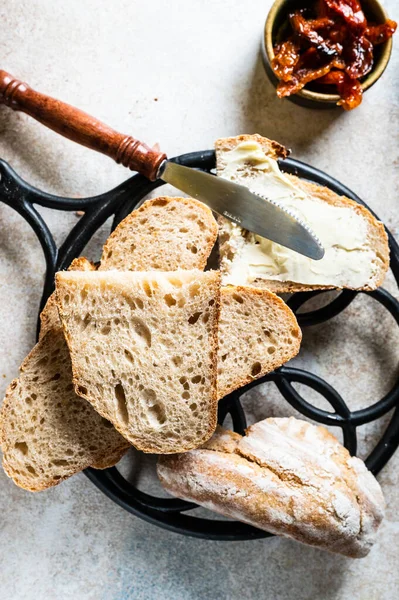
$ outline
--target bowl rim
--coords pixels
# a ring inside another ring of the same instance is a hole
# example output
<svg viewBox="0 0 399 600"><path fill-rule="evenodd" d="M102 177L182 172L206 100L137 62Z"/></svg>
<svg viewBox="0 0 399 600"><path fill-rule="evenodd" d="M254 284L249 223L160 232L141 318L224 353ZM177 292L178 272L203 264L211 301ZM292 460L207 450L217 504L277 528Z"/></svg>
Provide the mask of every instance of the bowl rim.
<svg viewBox="0 0 399 600"><path fill-rule="evenodd" d="M385 71L391 56L393 41L391 36L382 46L382 52L378 62L373 67L371 71L365 78L361 85L363 93L373 86ZM272 36L273 26L277 16L282 9L287 0L275 0L267 16L264 27L263 38L263 43L266 56L270 66L274 55ZM319 102L336 105L340 98L339 94L332 94L317 92L309 90L305 87L294 95L310 101ZM385 20L389 18L385 9L381 3L377 0L371 0L379 9ZM280 79L273 73L277 81Z"/></svg>

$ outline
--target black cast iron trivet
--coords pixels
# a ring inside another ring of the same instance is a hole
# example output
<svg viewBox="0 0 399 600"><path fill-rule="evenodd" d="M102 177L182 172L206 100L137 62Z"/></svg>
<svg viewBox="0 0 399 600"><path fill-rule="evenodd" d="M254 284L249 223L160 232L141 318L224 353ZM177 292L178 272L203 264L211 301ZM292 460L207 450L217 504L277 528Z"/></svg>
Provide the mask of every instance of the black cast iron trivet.
<svg viewBox="0 0 399 600"><path fill-rule="evenodd" d="M114 215L112 230L156 188L163 185L162 181L151 182L140 175L135 175L110 192L94 197L82 199L62 198L42 192L23 181L6 162L0 160L0 200L14 209L31 225L41 243L46 261L46 271L41 309L54 287L54 275L57 270L66 269L74 258L78 257L94 234L110 216ZM399 445L399 379L385 397L366 408L352 412L337 391L320 377L306 371L289 367L282 367L232 393L219 402L219 422L223 423L227 414L231 414L234 430L242 434L246 426L245 413L240 399L249 389L273 381L285 400L300 413L316 422L342 428L345 445L352 455L356 455L357 445L356 427L378 419L395 408L385 433L364 462L375 475L385 466ZM224 540L240 540L262 538L272 535L240 522L210 520L184 514L196 508L195 504L176 499L155 497L141 491L123 477L117 467L104 470L87 469L85 473L91 481L109 497L128 511L154 524L179 533L207 539ZM294 294L288 302L302 328L322 324L342 312L355 298L358 292L344 290L333 300L321 308L310 312L297 312L308 299L325 292L318 291ZM58 249L47 225L35 208L35 204L62 211L85 211L83 215ZM281 170L328 187L333 191L366 206L357 196L342 184L322 172L294 159L286 159L280 163ZM182 155L173 160L183 165L210 171L215 167L215 151L210 150ZM321 394L331 404L332 412L325 411L312 405L293 387L292 383L304 384ZM399 324L399 302L382 288L372 292L365 292L385 307ZM390 267L399 288L399 246L387 230L391 254Z"/></svg>

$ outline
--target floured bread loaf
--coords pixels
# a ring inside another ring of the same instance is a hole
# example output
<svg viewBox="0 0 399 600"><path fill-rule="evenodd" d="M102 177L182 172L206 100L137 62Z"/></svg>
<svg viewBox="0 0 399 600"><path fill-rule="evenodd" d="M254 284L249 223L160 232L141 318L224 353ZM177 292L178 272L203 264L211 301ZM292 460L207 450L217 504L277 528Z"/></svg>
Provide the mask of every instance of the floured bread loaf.
<svg viewBox="0 0 399 600"><path fill-rule="evenodd" d="M157 467L159 477L164 487L173 495L199 504L226 516L245 522L264 530L350 557L358 558L366 556L375 540L375 535L384 514L384 500L379 484L360 459L350 456L347 450L325 429L291 417L266 419L250 427L245 437L219 428L213 437L202 448L174 456L160 458Z"/></svg>
<svg viewBox="0 0 399 600"><path fill-rule="evenodd" d="M198 446L209 438L215 430L217 413L216 370L217 334L220 300L220 273L215 271L204 272L193 270L172 272L124 272L108 271L85 273L60 272L56 276L56 291L59 310L71 356L75 389L78 394L89 401L100 414L111 421L124 437L138 448L146 452L167 453L184 451Z"/></svg>
<svg viewBox="0 0 399 600"><path fill-rule="evenodd" d="M294 314L280 298L270 291L247 286L229 286L221 288L221 309L219 326L218 373L218 397L222 398L234 390L270 372L288 361L298 353L302 335Z"/></svg>
<svg viewBox="0 0 399 600"><path fill-rule="evenodd" d="M204 269L208 258L217 238L218 228L211 210L201 202L190 198L168 197L159 197L146 202L122 221L108 239L104 247L99 270L129 270L136 271L145 270L173 271L179 269Z"/></svg>
<svg viewBox="0 0 399 600"><path fill-rule="evenodd" d="M221 139L216 141L217 169L218 176L237 182L291 210L310 226L320 239L325 249L325 256L320 261L314 261L280 245L245 231L230 221L220 217L220 247L222 284L244 285L248 284L267 288L278 293L310 290L320 288L342 288L372 290L382 284L389 265L389 248L383 224L376 220L367 209L346 197L340 196L328 189L281 172L276 159L288 156L286 149L277 143L257 135L244 135L236 137Z"/></svg>
<svg viewBox="0 0 399 600"><path fill-rule="evenodd" d="M19 486L31 491L39 491L55 485L72 475L90 466L97 468L107 468L117 463L129 446L125 439L83 399L75 394L72 383L72 371L71 362L53 294L49 299L41 316L42 326L40 340L21 365L19 378L14 380L7 389L0 415L0 440L3 453L3 466L5 471ZM93 270L93 266L83 258L72 262L71 269Z"/></svg>

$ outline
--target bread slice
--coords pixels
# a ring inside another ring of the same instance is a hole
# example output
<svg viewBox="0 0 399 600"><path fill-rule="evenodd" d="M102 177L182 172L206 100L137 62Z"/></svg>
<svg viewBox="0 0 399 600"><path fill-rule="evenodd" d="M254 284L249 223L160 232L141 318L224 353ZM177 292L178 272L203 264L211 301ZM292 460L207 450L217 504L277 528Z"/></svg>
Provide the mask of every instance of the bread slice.
<svg viewBox="0 0 399 600"><path fill-rule="evenodd" d="M134 211L116 228L104 247L100 270L115 269L143 271L161 269L166 271L176 269L204 268L217 236L217 226L211 212L205 205L192 199L159 197L145 202L140 209ZM292 312L278 297L266 290L254 290L248 287L221 289L221 319L219 325L218 396L222 398L228 393L269 372L296 356L302 335ZM285 149L272 141L271 149L280 155ZM193 254L192 248L198 248L199 252Z"/></svg>
<svg viewBox="0 0 399 600"><path fill-rule="evenodd" d="M159 478L165 489L175 496L192 501L223 515L252 525L269 532L291 538L303 543L355 558L366 557L375 540L376 533L384 514L384 499L379 484L360 459L350 456L348 452L326 429L292 418L269 418L250 427L244 436L219 428L211 440L202 447L184 454L160 457L157 469Z"/></svg>
<svg viewBox="0 0 399 600"><path fill-rule="evenodd" d="M40 315L40 323L39 340L49 331L55 328L63 328L59 316L55 292L53 292L48 299L44 308ZM68 269L70 271L95 271L96 268L93 262L83 257L78 258L73 260Z"/></svg>
<svg viewBox="0 0 399 600"><path fill-rule="evenodd" d="M57 302L72 360L74 385L77 393L88 400L101 415L110 420L127 440L144 452L169 453L185 451L198 446L211 436L216 427L217 407L216 380L217 328L220 299L220 272L191 270L172 272L61 272L56 275Z"/></svg>
<svg viewBox="0 0 399 600"><path fill-rule="evenodd" d="M279 245L249 233L224 218L220 218L220 249L222 280L224 284L249 284L259 287L265 287L277 293L303 291L317 289L342 288L372 290L381 285L389 266L389 247L383 224L376 220L367 209L346 197L340 196L326 188L281 172L276 161L287 156L287 151L277 143L257 135L241 135L241 136L216 140L217 172L218 176L234 180L296 212L303 220L307 222L320 238L326 250L325 257L320 261L313 261Z"/></svg>
<svg viewBox="0 0 399 600"><path fill-rule="evenodd" d="M168 197L159 197L146 202L122 221L108 239L104 247L99 270L113 270L136 271L147 270L173 271L179 269L204 269L210 253L217 239L218 229L211 210L205 204L190 198Z"/></svg>
<svg viewBox="0 0 399 600"><path fill-rule="evenodd" d="M83 399L76 395L72 383L72 371L71 362L53 294L49 299L41 316L42 326L40 340L21 365L19 378L14 380L8 387L0 415L0 441L3 454L3 466L6 473L19 486L31 491L39 491L58 484L63 480L89 466L101 469L112 466L118 462L129 446L127 441ZM94 266L83 258L72 262L71 269L93 270Z"/></svg>
<svg viewBox="0 0 399 600"><path fill-rule="evenodd" d="M258 289L248 286L230 286L221 288L221 310L219 326L218 371L218 397L222 398L234 390L272 371L294 357L299 351L302 335L295 316L282 299L266 289Z"/></svg>

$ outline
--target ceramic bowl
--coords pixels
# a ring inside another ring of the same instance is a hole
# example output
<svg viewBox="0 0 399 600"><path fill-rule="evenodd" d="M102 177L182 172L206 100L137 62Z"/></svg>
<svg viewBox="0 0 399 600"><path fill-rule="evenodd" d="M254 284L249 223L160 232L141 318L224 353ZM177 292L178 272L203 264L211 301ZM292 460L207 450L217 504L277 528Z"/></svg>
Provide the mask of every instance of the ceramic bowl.
<svg viewBox="0 0 399 600"><path fill-rule="evenodd" d="M276 88L279 80L271 68L271 62L274 57L274 52L273 48L278 39L280 33L287 21L288 13L298 9L298 0L276 0L272 6L265 23L262 45L262 56L265 69L270 80ZM316 82L311 82L295 95L289 96L288 99L300 105L312 108L335 108L340 98L337 94L328 93L319 89ZM371 71L361 82L364 93L377 82L387 67L392 49L392 37L383 44L376 46L374 50L374 64ZM362 7L368 20L377 24L385 22L388 17L381 3L376 0L361 0ZM302 7L310 6L314 3L310 0L305 0L299 4Z"/></svg>

